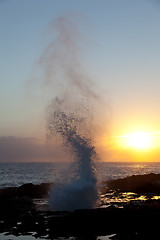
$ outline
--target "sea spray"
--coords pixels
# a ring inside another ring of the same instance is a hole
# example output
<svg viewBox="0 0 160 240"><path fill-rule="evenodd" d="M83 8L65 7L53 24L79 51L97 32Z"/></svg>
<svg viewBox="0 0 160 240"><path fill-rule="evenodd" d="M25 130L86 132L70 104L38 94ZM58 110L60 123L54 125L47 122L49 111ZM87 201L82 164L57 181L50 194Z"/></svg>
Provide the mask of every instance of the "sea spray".
<svg viewBox="0 0 160 240"><path fill-rule="evenodd" d="M45 89L47 89L47 97L58 96L58 98L53 99L47 107L47 134L50 144L53 141L52 149L56 148L57 153L57 146L61 148L60 155L64 155L64 162L68 156L73 163L70 173L66 172L67 177L66 181L54 186L54 187L51 191L49 201L54 210L71 210L87 208L91 208L95 206L98 199L96 174L94 166L94 161L97 157L96 150L101 143L101 135L105 133L103 122L106 122L104 116L104 108L100 107L105 103L102 100L102 90L100 95L99 92L99 88L86 72L84 65L84 58L82 62L78 57L83 56L81 47L83 46L81 37L78 31L78 26L75 19L71 13L67 13L51 22L49 29L51 40L42 53L37 63L40 68L40 73L42 76L38 78L43 88L43 94L45 94ZM103 133L98 129L103 125ZM56 138L58 141L55 145ZM55 161L59 161L58 157Z"/></svg>
<svg viewBox="0 0 160 240"><path fill-rule="evenodd" d="M88 125L88 118L87 120L84 109L82 114L82 111L78 117L75 112L68 112L65 107L65 111L63 107L65 103L57 98L54 98L49 106L48 117L47 121L48 129L48 137L52 138L53 137L58 136L62 140L63 146L63 151L70 151L74 160L72 167L72 173L68 177L67 181L58 185L54 186L50 193L49 201L51 206L53 210L65 210L72 211L78 209L89 209L95 206L98 199L96 174L94 166L94 160L96 156L95 148L92 141L90 137L89 130L87 133Z"/></svg>

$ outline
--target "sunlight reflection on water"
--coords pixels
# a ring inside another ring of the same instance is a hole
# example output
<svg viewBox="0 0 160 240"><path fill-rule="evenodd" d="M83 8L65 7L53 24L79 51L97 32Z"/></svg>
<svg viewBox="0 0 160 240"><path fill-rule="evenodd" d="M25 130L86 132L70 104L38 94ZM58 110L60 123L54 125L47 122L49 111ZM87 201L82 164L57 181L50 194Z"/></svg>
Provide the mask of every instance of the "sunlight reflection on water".
<svg viewBox="0 0 160 240"><path fill-rule="evenodd" d="M121 204L132 202L143 202L149 200L149 199L154 200L158 200L160 199L160 195L155 195L151 197L150 197L147 195L142 195L132 192L119 192L119 193L115 191L112 191L105 194L101 194L100 197L101 204L100 202L100 207L108 207L112 205L116 205L117 202L117 204ZM120 205L118 206L120 207ZM123 205L121 206L122 207Z"/></svg>
<svg viewBox="0 0 160 240"><path fill-rule="evenodd" d="M38 184L46 182L59 182L63 181L66 177L69 169L72 163L40 163L0 163L0 188L19 186L23 184L31 182L34 184ZM133 175L153 173L160 173L160 163L126 163L97 162L99 163L96 163L97 173L98 182L105 181L109 179L113 179L122 178Z"/></svg>

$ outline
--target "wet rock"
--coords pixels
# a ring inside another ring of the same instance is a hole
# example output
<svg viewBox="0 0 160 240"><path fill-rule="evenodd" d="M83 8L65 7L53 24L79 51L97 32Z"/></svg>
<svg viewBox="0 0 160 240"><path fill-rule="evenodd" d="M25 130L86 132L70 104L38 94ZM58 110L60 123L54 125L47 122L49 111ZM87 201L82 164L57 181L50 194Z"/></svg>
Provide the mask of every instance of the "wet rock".
<svg viewBox="0 0 160 240"><path fill-rule="evenodd" d="M46 235L46 239L56 239L60 237L68 238L72 236L77 238L77 240L95 240L97 236L103 236L113 234L117 234L112 238L115 240L135 240L160 239L159 227L160 211L160 200L152 200L153 191L158 191L159 181L159 175L155 174L148 174L150 175L128 177L128 178L110 181L110 188L120 189L126 191L141 192L144 186L145 191L149 191L150 200L142 201L137 202L133 200L124 204L123 203L123 208L117 207L114 204L105 208L101 208L86 210L77 210L73 212L62 212L42 211L38 211L34 205L32 199L39 197L43 197L47 195L52 184L42 184L37 186L32 184L26 184L18 188L9 188L0 191L0 232L7 232L16 235L27 235L34 231L35 237L40 238ZM111 193L115 195L115 199L119 198L120 190L119 191ZM108 196L113 197L110 193ZM154 185L158 188L153 188Z"/></svg>
<svg viewBox="0 0 160 240"><path fill-rule="evenodd" d="M25 184L19 187L9 187L4 189L0 189L0 198L1 196L12 197L23 197L38 198L42 198L48 195L48 193L53 185L53 183L43 183L39 185L35 185L31 183L27 183L29 184Z"/></svg>
<svg viewBox="0 0 160 240"><path fill-rule="evenodd" d="M25 212L24 213L31 210L35 208L33 203L30 199L22 197L21 198L13 197L9 197L9 198L5 196L1 196L0 199L0 212L1 216L17 215L21 213L21 212Z"/></svg>
<svg viewBox="0 0 160 240"><path fill-rule="evenodd" d="M25 184L20 187L8 188L4 189L0 189L0 219L2 215L3 216L7 216L12 215L16 216L22 213L25 213L32 210L36 208L33 202L33 199L36 198L42 198L47 196L50 189L53 184L49 183L45 183L38 185L34 185L30 183L31 184Z"/></svg>
<svg viewBox="0 0 160 240"><path fill-rule="evenodd" d="M18 188L17 189L17 195L20 196L27 196L33 198L42 198L48 195L48 193L50 190L50 188L54 185L51 183L43 183L39 185L34 185L31 183L27 184L25 184L21 186Z"/></svg>
<svg viewBox="0 0 160 240"><path fill-rule="evenodd" d="M131 176L121 179L111 180L106 182L108 189L117 190L125 192L126 191L130 192L143 193L160 193L160 174L156 174L152 173L151 174L141 175L135 175Z"/></svg>

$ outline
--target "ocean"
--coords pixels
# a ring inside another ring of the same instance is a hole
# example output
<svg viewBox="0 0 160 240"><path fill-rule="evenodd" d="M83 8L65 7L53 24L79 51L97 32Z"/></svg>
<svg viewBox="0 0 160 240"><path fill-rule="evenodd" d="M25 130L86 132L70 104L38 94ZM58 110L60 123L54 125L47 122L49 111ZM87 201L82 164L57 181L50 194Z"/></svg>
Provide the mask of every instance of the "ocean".
<svg viewBox="0 0 160 240"><path fill-rule="evenodd" d="M70 172L70 169L72 169L72 163L65 162L61 163L51 162L41 162L31 163L0 163L0 188L20 186L26 183L31 183L36 184L47 183L51 182L58 183L64 182L69 176ZM119 162L115 163L107 162L99 162L95 164L96 168L96 173L98 182L104 181L110 179L114 179L123 178L127 176L143 174L154 173L160 173L160 163L129 162Z"/></svg>
<svg viewBox="0 0 160 240"><path fill-rule="evenodd" d="M35 163L0 163L0 188L12 187L16 186L20 186L26 183L30 183L37 184L53 182L56 183L65 182L65 179L69 178L72 171L69 170L73 168L73 163L61 162L62 163L48 162L37 162ZM69 236L63 237L52 238L52 232L54 234L54 229L47 227L51 225L47 225L45 226L47 234L51 231L51 237L48 235L38 234L41 228L43 228L44 224L39 226L39 229L36 224L40 224L37 215L35 216L31 214L31 210L26 217L24 214L15 215L15 220L13 221L5 217L8 221L5 223L4 219L1 219L0 223L2 227L10 225L3 225L6 224L11 223L11 227L1 228L6 230L0 230L0 239L5 240L11 239L14 240L32 240L39 239L43 240L47 239L64 240L66 239L71 240L77 240L81 238ZM156 173L160 173L160 163L136 163L126 162L120 163L102 162L98 162L95 164L96 168L96 174L98 182L104 181L110 179L114 179L123 178L127 176L143 174ZM105 240L109 240L116 236L117 232L113 230L106 233L110 234L103 236L99 235L89 239ZM102 209L108 206L110 206L105 200L110 201L115 201L118 203L118 197L112 197L114 193L109 193L108 195L104 195L104 203L105 204ZM30 223L29 221L26 225L24 219L27 219L27 216L31 218L31 229L28 227ZM82 201L83 191L80 191L81 196L80 200ZM70 185L66 190L71 190ZM24 226L24 231L21 231L21 227L23 229ZM39 203L45 203L45 200ZM111 196L110 200L107 196ZM132 196L129 196L130 201ZM45 224L47 223L45 217ZM59 233L61 237L61 230ZM77 191L76 194L80 194ZM56 198L59 195L55 195ZM123 201L125 200L123 195ZM85 237L80 239L86 239ZM114 238L117 239L122 239L120 238ZM102 201L103 196L101 196ZM57 200L60 202L60 199ZM76 186L74 183L74 187ZM33 203L37 203L36 201Z"/></svg>

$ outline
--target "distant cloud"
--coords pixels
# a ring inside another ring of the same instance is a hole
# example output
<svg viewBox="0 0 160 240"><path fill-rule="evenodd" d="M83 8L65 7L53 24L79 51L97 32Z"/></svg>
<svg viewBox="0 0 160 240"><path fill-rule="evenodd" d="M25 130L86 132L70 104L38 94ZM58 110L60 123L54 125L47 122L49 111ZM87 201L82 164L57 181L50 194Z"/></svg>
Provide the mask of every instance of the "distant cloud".
<svg viewBox="0 0 160 240"><path fill-rule="evenodd" d="M0 138L0 162L21 162L42 161L63 161L63 156L58 150L56 145L52 145L52 149L46 144L42 144L38 143L36 139L32 138L19 138L10 136L6 137L2 136Z"/></svg>

